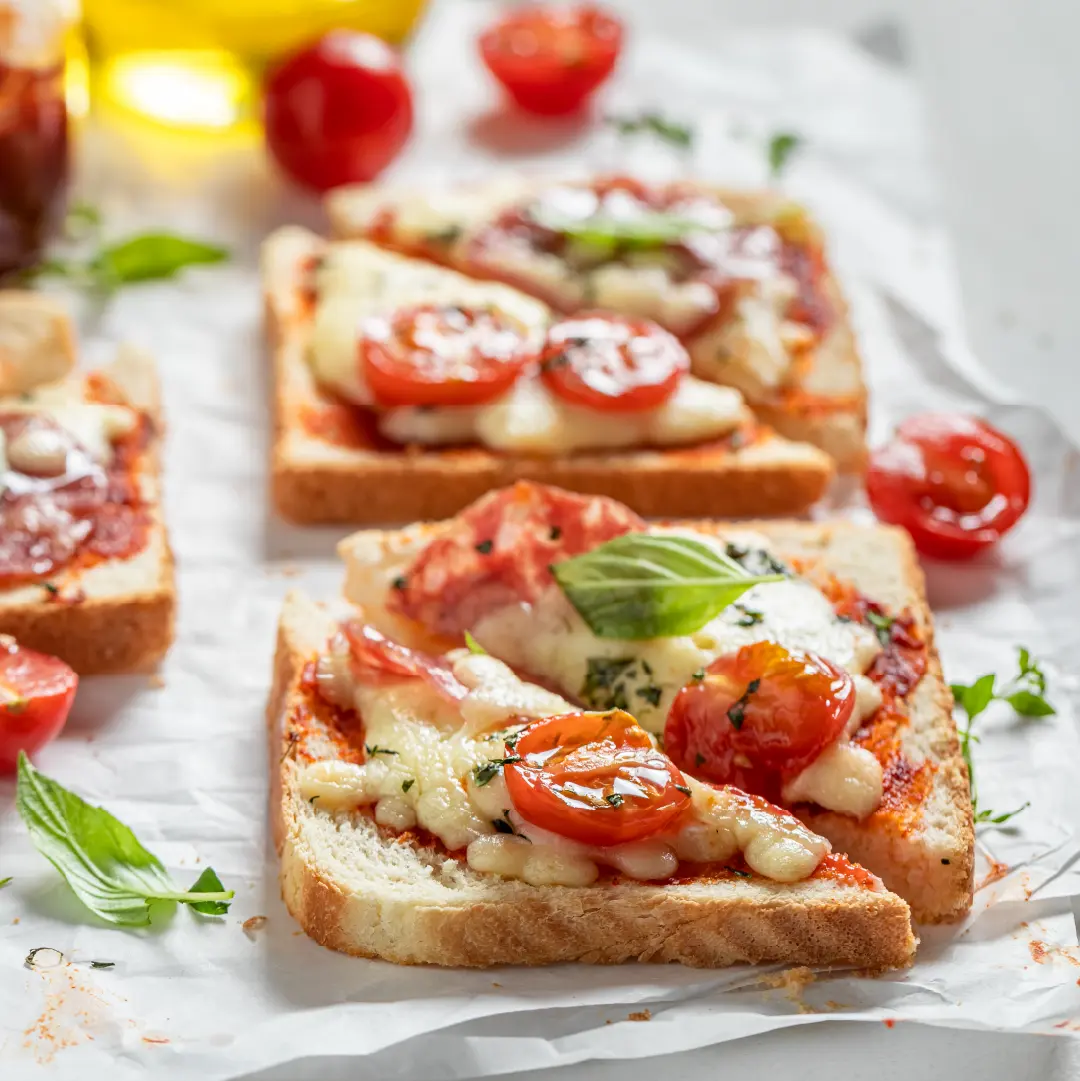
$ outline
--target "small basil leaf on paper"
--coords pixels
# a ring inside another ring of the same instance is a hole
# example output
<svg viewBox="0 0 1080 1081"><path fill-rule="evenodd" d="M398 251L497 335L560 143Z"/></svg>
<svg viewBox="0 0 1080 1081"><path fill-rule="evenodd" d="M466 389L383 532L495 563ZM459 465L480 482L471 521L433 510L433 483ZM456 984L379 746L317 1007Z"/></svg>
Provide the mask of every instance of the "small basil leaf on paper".
<svg viewBox="0 0 1080 1081"><path fill-rule="evenodd" d="M688 148L692 146L695 135L694 129L691 125L671 120L658 113L644 113L638 116L624 117L614 116L608 117L608 122L621 136L633 135L643 132L650 132L661 139L679 147Z"/></svg>
<svg viewBox="0 0 1080 1081"><path fill-rule="evenodd" d="M560 588L598 637L637 640L694 633L754 585L782 580L783 575L751 576L734 560L702 542L686 536L636 533L616 538L585 554L554 565L550 568Z"/></svg>
<svg viewBox="0 0 1080 1081"><path fill-rule="evenodd" d="M200 875L187 893L195 895L206 894L223 894L227 892L230 898L233 891L226 891L215 871L208 867ZM225 900L193 900L187 902L193 910L203 914L218 916L227 914L229 907L229 902Z"/></svg>
<svg viewBox="0 0 1080 1081"><path fill-rule="evenodd" d="M802 143L801 137L796 134L788 132L781 132L774 135L770 140L768 148L768 159L771 176L775 179L783 173L791 156Z"/></svg>
<svg viewBox="0 0 1080 1081"><path fill-rule="evenodd" d="M185 267L220 263L228 258L228 250L222 247L165 233L149 233L103 247L95 256L90 265L105 287L113 287L124 284L171 278Z"/></svg>
<svg viewBox="0 0 1080 1081"><path fill-rule="evenodd" d="M151 903L172 901L192 904L223 903L231 899L234 891L225 891L213 871L205 870L191 891L178 891L157 857L144 848L129 827L102 808L90 804L34 768L24 752L19 754L16 805L36 848L53 864L83 903L98 916L110 922L128 927L149 925Z"/></svg>

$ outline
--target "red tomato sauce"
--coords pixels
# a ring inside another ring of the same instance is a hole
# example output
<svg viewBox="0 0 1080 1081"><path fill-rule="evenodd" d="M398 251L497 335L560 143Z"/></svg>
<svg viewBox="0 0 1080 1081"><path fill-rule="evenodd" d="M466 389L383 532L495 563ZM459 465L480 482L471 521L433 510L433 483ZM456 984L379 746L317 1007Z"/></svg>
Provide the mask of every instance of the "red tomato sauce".
<svg viewBox="0 0 1080 1081"><path fill-rule="evenodd" d="M114 443L112 461L105 467L77 449L69 454L68 472L58 477L33 477L11 471L9 480L18 479L0 494L0 587L10 588L17 585L44 581L59 571L87 568L106 560L131 558L146 547L152 521L149 507L141 493L139 479L153 427L149 417L141 413L133 430ZM88 381L88 400L106 403L123 400L107 379L99 376ZM0 414L0 428L9 439L38 415L13 412Z"/></svg>

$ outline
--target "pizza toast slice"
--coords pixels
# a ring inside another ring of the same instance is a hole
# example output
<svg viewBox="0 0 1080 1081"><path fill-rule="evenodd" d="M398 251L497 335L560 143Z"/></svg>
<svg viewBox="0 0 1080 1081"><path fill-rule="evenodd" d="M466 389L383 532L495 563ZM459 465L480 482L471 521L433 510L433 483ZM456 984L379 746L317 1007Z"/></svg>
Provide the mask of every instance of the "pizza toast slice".
<svg viewBox="0 0 1080 1081"><path fill-rule="evenodd" d="M909 901L916 919L932 922L959 918L971 906L974 834L967 775L936 650L920 570L907 534L893 528L846 523L752 522L680 522L652 526L612 500L521 484L485 497L448 522L417 525L397 532L362 531L338 548L346 563L345 594L376 627L408 644L439 651L470 638L518 671L589 709L625 708L658 737L681 770L702 781L735 784L782 804Z"/></svg>
<svg viewBox="0 0 1080 1081"><path fill-rule="evenodd" d="M605 393L595 393L557 364L535 361L554 330L549 306L502 284L477 282L464 275L361 242L329 243L307 230L288 227L268 238L263 251L263 273L273 360L274 434L272 480L274 499L282 515L297 522L382 522L448 516L492 488L526 478L619 497L645 514L799 514L821 497L834 473L829 457L813 446L783 440L755 421L739 392L674 371L659 384L633 386L613 411ZM654 360L682 346L652 324L632 334L632 345ZM603 316L590 321L581 338L571 337L568 351L597 356L582 344L627 329ZM469 350L467 378L456 374L462 343ZM482 368L471 360L485 349Z"/></svg>
<svg viewBox="0 0 1080 1081"><path fill-rule="evenodd" d="M162 423L157 375L151 360L135 350L121 349L113 363L91 372L74 371L73 337L65 314L50 300L32 294L8 293L2 302L13 317L0 333L0 491L0 634L12 636L23 646L62 658L81 674L142 670L162 657L172 641L176 597L172 558L161 508L159 451Z"/></svg>
<svg viewBox="0 0 1080 1081"><path fill-rule="evenodd" d="M514 176L443 191L364 186L339 188L328 196L328 209L336 236L367 238L378 244L450 266L475 277L505 281L567 313L603 308L654 319L685 342L697 376L739 389L760 420L788 439L812 443L830 453L842 472L860 472L866 463L867 391L845 300L828 260L822 231L805 209L773 191L735 191L693 181L649 184L626 176L576 180Z"/></svg>
<svg viewBox="0 0 1080 1081"><path fill-rule="evenodd" d="M400 963L479 967L506 964L677 962L702 968L757 961L883 969L910 965L915 946L906 904L789 815L734 790L708 788L681 777L642 729L621 712L583 714L557 695L519 679L494 657L460 649L439 657L401 646L375 631L355 608L339 616L293 592L282 610L268 711L274 840L280 856L282 893L287 907L311 938L338 951ZM595 736L598 725L608 742L577 743L577 753L598 752L591 760L592 803L571 822L555 819L520 793L531 763L553 761L544 739L560 747Z"/></svg>

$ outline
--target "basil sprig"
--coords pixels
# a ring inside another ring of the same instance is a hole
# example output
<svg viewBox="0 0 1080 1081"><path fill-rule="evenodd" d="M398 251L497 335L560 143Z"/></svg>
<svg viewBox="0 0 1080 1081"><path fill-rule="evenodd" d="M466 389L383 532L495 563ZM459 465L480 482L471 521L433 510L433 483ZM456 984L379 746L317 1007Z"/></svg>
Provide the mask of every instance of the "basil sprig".
<svg viewBox="0 0 1080 1081"><path fill-rule="evenodd" d="M683 635L697 631L754 585L782 580L784 575L751 576L734 560L701 541L682 536L635 533L616 538L589 552L550 567L559 587L598 637L636 640Z"/></svg>
<svg viewBox="0 0 1080 1081"><path fill-rule="evenodd" d="M150 905L162 902L181 902L204 914L221 915L227 912L234 891L224 889L214 870L206 868L189 891L178 890L156 856L143 847L129 827L102 808L91 805L33 767L25 753L19 753L16 807L28 828L33 844L57 869L87 908L108 922L126 926L147 926L150 921Z"/></svg>

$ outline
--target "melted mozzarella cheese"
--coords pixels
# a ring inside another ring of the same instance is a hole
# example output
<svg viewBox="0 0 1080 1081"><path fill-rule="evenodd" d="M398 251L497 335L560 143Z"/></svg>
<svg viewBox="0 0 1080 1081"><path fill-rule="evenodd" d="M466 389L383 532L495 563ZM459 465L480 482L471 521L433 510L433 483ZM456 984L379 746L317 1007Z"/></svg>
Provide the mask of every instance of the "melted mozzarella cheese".
<svg viewBox="0 0 1080 1081"><path fill-rule="evenodd" d="M505 397L479 407L397 408L379 411L378 430L394 442L436 445L476 442L504 452L560 455L582 450L689 444L719 438L738 428L747 414L739 391L684 376L672 397L658 408L634 414L613 414L570 405L551 393L533 370L522 375ZM502 285L473 281L451 271L406 260L358 242L334 245L319 275L319 299L313 321L309 357L316 380L359 405L373 406L358 358L357 335L362 320L416 304L441 304L496 308L521 327L532 347L538 348L549 317L544 305Z"/></svg>
<svg viewBox="0 0 1080 1081"><path fill-rule="evenodd" d="M607 848L584 845L542 829L525 820L514 806L501 771L481 781L476 770L507 754L506 736L524 719L568 713L574 708L559 696L520 680L496 658L458 650L448 655L458 679L470 690L466 698L455 707L419 680L388 687L368 687L354 683L343 643L337 638L316 665L320 687L330 700L354 706L362 713L369 760L360 765L336 760L314 762L304 768L299 778L299 794L320 810L332 813L372 805L376 822L399 831L419 826L435 834L451 851L464 848L467 862L476 871L521 879L535 885L587 886L598 877L598 864L613 867L628 877L646 880L668 878L677 871L680 859L695 862L729 859L741 850L751 868L776 881L797 881L810 875L830 847L790 815L779 814L738 793L691 783L694 814L673 833Z"/></svg>

